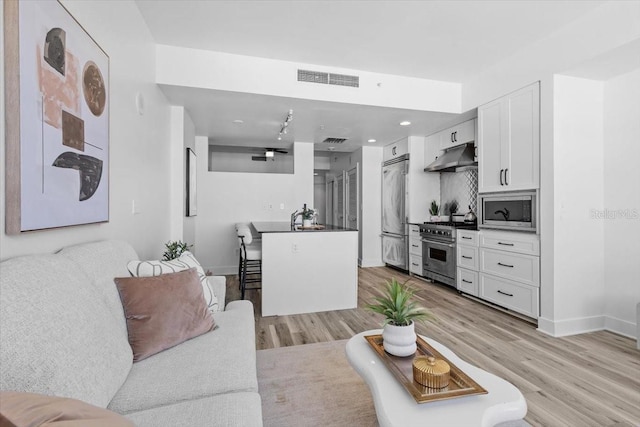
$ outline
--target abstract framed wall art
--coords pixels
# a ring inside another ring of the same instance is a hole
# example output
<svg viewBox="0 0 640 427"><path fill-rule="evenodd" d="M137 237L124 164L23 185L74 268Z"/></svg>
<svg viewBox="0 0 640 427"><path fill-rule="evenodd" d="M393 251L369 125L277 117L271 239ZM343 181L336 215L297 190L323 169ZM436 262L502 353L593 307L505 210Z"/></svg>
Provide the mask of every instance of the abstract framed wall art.
<svg viewBox="0 0 640 427"><path fill-rule="evenodd" d="M24 1L4 0L5 49L6 173L6 234L92 223L107 222L109 218L109 57L58 1L36 0Z"/></svg>

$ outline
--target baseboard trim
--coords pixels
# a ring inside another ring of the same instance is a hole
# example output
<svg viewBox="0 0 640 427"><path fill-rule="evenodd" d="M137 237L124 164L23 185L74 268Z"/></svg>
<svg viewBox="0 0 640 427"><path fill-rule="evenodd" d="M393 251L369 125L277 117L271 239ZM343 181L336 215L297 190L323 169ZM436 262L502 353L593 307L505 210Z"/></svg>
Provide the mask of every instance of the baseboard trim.
<svg viewBox="0 0 640 427"><path fill-rule="evenodd" d="M623 320L604 315L588 317L577 318L555 321L542 317L538 318L538 331L554 337L561 337L575 335L592 332L606 330L629 338L636 339L635 334L636 324Z"/></svg>
<svg viewBox="0 0 640 427"><path fill-rule="evenodd" d="M383 264L381 260L371 259L360 259L359 257L358 262L359 266L363 268L372 267L381 267L385 265Z"/></svg>
<svg viewBox="0 0 640 427"><path fill-rule="evenodd" d="M605 330L607 330L615 333L621 335L637 340L639 337L636 336L636 330L637 326L635 323L613 317L609 316L605 316Z"/></svg>

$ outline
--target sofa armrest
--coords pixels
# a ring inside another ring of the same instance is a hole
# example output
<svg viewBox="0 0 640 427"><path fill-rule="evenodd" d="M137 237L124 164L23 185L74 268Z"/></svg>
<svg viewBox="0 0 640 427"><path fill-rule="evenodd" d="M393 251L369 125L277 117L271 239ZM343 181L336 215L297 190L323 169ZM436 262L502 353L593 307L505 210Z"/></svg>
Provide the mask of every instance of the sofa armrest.
<svg viewBox="0 0 640 427"><path fill-rule="evenodd" d="M220 306L220 311L224 311L226 303L225 299L226 297L226 276L208 276L207 278L210 286L218 300L219 308Z"/></svg>

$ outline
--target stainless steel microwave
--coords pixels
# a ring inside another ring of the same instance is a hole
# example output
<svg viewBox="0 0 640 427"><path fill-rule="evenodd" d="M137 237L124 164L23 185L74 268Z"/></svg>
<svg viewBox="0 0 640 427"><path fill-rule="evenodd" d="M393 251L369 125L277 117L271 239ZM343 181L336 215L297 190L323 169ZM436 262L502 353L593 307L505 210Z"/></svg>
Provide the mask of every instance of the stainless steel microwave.
<svg viewBox="0 0 640 427"><path fill-rule="evenodd" d="M506 230L536 232L537 228L536 214L537 216L536 195L536 191L525 191L527 192L494 193L480 194L480 215L478 223L480 228L501 229Z"/></svg>

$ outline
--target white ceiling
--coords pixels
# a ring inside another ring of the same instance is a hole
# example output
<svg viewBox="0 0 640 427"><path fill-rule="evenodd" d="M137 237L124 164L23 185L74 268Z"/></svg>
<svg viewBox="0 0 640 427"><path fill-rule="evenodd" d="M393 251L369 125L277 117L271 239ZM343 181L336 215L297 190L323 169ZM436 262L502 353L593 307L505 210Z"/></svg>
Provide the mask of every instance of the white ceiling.
<svg viewBox="0 0 640 427"><path fill-rule="evenodd" d="M462 82L514 53L520 48L544 37L601 4L604 1L505 1L270 1L264 0L242 1L136 0L156 43L313 64L447 81ZM185 106L195 123L197 134L209 136L214 143L265 146L276 146L278 130L289 109L294 109L294 120L287 138L299 141L317 142L327 136L351 138L342 150L351 151L373 137L381 144L387 144L409 134L422 135L438 130L455 121L450 115L224 92L172 87L164 87L164 91L172 104ZM405 119L413 121L411 128L399 128L398 122ZM235 119L244 120L242 125L232 124Z"/></svg>

